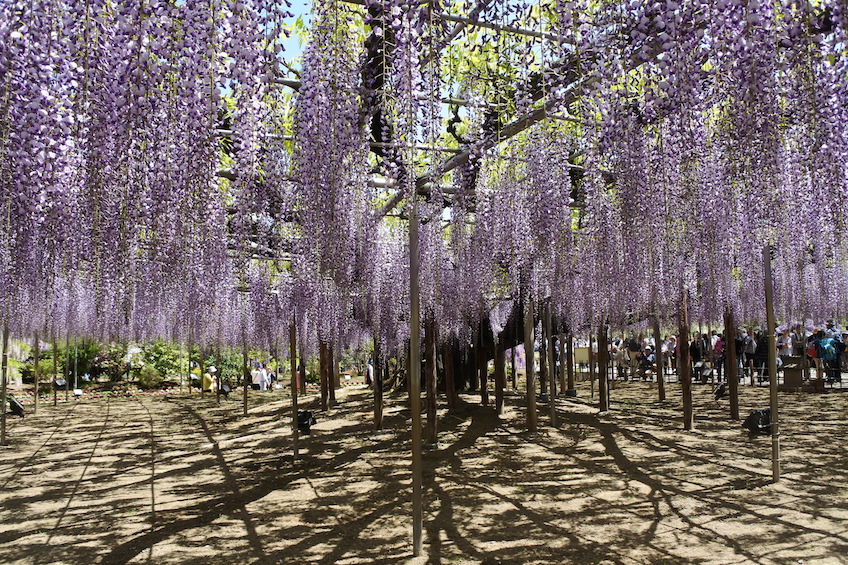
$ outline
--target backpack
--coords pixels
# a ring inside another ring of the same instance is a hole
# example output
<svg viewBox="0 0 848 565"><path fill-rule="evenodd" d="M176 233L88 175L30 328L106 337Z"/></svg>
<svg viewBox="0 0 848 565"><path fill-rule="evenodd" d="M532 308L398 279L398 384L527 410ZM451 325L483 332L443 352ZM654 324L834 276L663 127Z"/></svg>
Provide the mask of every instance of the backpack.
<svg viewBox="0 0 848 565"><path fill-rule="evenodd" d="M746 418L742 424L742 427L748 429L751 434L759 434L757 433L767 434L771 434L770 409L769 408L765 409L752 411Z"/></svg>
<svg viewBox="0 0 848 565"><path fill-rule="evenodd" d="M826 337L818 341L818 357L826 361L832 361L837 358L837 354L835 342L833 338Z"/></svg>

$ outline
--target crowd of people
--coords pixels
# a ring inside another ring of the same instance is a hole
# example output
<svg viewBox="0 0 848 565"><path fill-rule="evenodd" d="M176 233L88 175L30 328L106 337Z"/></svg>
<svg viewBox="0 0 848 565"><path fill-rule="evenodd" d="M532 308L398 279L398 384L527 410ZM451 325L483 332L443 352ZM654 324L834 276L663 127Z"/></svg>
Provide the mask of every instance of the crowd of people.
<svg viewBox="0 0 848 565"><path fill-rule="evenodd" d="M798 325L780 328L775 337L777 366L806 361L806 366L816 368L819 377L832 382L840 382L843 367L848 368L848 329L841 329L831 319L819 327ZM654 378L657 373L656 364L656 346L654 338L640 335L627 338L619 337L610 341L609 353L615 378ZM702 375L712 376L720 382L726 372L727 338L722 332L695 332L687 345L694 379ZM752 327L747 329L739 328L734 338L739 379L758 377L761 381L769 378L768 333L759 328ZM663 361L662 372L667 373L676 373L681 345L676 336L671 335L666 337L660 345Z"/></svg>

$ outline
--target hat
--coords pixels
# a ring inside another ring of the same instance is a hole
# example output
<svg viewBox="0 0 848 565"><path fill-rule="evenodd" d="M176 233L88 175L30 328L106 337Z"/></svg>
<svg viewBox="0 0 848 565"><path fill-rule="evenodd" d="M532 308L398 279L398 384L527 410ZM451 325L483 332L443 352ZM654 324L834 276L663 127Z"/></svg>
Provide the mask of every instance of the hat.
<svg viewBox="0 0 848 565"><path fill-rule="evenodd" d="M216 372L217 370L215 366L211 366L207 368L207 371L211 373Z"/></svg>

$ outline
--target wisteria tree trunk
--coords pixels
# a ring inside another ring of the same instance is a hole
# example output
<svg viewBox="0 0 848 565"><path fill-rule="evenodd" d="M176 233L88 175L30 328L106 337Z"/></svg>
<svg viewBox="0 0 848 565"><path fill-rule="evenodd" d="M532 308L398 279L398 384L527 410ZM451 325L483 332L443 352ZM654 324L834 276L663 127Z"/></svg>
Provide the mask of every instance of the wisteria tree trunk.
<svg viewBox="0 0 848 565"><path fill-rule="evenodd" d="M566 376L567 380L566 385L566 392L567 396L576 397L576 392L574 380L574 368L573 345L573 335L569 332L566 337L566 364L567 362L566 371L567 371Z"/></svg>
<svg viewBox="0 0 848 565"><path fill-rule="evenodd" d="M54 329L52 333L53 361L53 379L52 386L54 394L54 399L53 406L55 407L57 404L57 392L56 381L59 375L58 370L58 345Z"/></svg>
<svg viewBox="0 0 848 565"><path fill-rule="evenodd" d="M724 315L725 333L725 373L728 386L730 410L730 417L735 420L739 419L738 373L738 366L736 346L736 333L734 316L731 309L727 308Z"/></svg>
<svg viewBox="0 0 848 565"><path fill-rule="evenodd" d="M560 333L557 337L558 345L558 355L559 365L558 370L559 386L559 390L564 392L568 389L566 377L567 369L567 360L565 340L565 334Z"/></svg>
<svg viewBox="0 0 848 565"><path fill-rule="evenodd" d="M588 358L590 385L592 393L592 397L594 397L595 377L595 365L594 342L594 338L590 333L589 339Z"/></svg>
<svg viewBox="0 0 848 565"><path fill-rule="evenodd" d="M7 445L6 436L6 422L7 406L8 402L7 397L7 382L8 360L8 339L9 333L8 322L4 322L2 337L2 364L0 367L0 402L3 402L0 406L0 445L4 446Z"/></svg>
<svg viewBox="0 0 848 565"><path fill-rule="evenodd" d="M547 359L542 362L548 365L548 374L549 404L551 423L553 427L557 427L556 402L556 378L557 374L555 356L555 338L552 331L552 317L550 300L545 304L545 316L544 321L547 349Z"/></svg>
<svg viewBox="0 0 848 565"><path fill-rule="evenodd" d="M679 314L678 363L678 373L682 389L683 403L683 425L685 430L690 430L694 429L694 417L692 400L691 379L691 365L689 353L689 331L688 308L688 295L684 295L681 302Z"/></svg>

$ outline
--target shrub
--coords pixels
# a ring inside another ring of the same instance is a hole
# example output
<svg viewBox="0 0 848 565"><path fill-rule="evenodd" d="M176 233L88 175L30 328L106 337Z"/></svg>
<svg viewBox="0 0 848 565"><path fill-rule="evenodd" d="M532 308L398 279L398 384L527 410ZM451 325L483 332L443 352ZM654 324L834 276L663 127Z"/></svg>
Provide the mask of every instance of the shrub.
<svg viewBox="0 0 848 565"><path fill-rule="evenodd" d="M163 381L163 375L151 364L145 364L140 370L138 378L138 384L141 389L149 390L160 387Z"/></svg>

